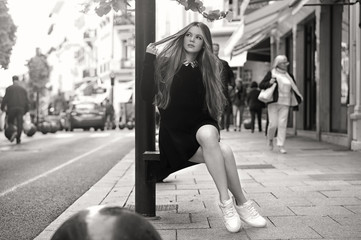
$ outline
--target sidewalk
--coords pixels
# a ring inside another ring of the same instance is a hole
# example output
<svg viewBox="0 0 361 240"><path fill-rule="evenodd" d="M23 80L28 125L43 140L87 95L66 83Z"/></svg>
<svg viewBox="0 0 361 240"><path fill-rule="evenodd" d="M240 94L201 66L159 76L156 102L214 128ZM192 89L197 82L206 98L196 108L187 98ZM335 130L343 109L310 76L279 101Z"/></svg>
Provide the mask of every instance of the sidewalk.
<svg viewBox="0 0 361 240"><path fill-rule="evenodd" d="M348 151L340 147L301 137L288 136L286 143L288 154L281 154L276 151L270 152L265 146L265 138L264 133L250 133L247 129L240 132L221 132L222 141L230 145L234 151L243 187L247 197L254 201L261 214L267 218L268 222L267 228L250 228L244 224L242 230L238 233L229 233L223 225L218 204L218 194L214 184L204 164L199 165L177 172L166 179L166 183L157 183L157 214L161 219L151 221L161 235L164 240L196 240L271 239L335 239L350 240L361 239L361 153ZM93 205L106 204L134 208L134 192L135 170L134 158L135 154L133 150L123 159L105 176L52 223L35 240L49 240L54 231L70 216L80 210Z"/></svg>

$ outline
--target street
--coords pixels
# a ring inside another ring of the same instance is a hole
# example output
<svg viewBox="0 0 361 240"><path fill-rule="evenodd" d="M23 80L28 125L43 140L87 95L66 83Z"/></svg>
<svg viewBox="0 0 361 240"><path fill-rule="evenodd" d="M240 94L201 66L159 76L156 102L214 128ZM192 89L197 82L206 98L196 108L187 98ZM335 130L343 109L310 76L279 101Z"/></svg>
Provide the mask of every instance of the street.
<svg viewBox="0 0 361 240"><path fill-rule="evenodd" d="M134 130L119 130L99 132L78 130L73 132L58 132L54 134L43 134L38 132L32 137L23 136L21 145L17 145L6 140L2 131L0 138L0 240L7 240L33 239L37 235L69 206L100 179L134 147Z"/></svg>

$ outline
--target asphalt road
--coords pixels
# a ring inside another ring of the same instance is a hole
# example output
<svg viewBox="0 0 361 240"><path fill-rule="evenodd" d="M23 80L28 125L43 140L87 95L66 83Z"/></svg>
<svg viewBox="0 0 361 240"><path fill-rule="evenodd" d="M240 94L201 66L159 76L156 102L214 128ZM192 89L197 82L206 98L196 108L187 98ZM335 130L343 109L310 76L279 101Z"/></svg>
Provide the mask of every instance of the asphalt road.
<svg viewBox="0 0 361 240"><path fill-rule="evenodd" d="M44 135L38 132L31 138L23 136L22 144L18 145L6 141L2 131L0 139L0 240L29 240L35 237L60 214L100 179L134 147L134 130L114 130L101 132L87 131L62 132Z"/></svg>

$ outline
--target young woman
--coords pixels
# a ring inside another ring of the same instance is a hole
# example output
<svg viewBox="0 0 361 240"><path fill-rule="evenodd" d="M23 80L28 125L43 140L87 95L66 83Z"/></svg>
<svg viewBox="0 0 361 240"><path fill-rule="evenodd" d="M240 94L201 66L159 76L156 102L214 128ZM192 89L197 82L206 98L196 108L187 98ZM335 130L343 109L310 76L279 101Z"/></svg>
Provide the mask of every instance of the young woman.
<svg viewBox="0 0 361 240"><path fill-rule="evenodd" d="M273 141L277 130L277 143L280 153L284 154L287 153L285 146L286 134L289 110L290 107L293 107L293 110L298 110L298 105L304 100L296 85L295 79L292 74L288 73L288 67L289 63L287 57L284 55L278 55L274 60L272 69L269 71L261 82L259 86L262 89L266 89L270 87L274 84L277 84L273 94L273 101L267 104L269 123L267 136L268 140L268 146L271 151L274 147Z"/></svg>
<svg viewBox="0 0 361 240"><path fill-rule="evenodd" d="M157 43L148 44L144 65L142 84L142 95L145 100L154 101L159 110L160 115L159 146L161 162L161 173L164 177L175 171L200 163L205 163L217 187L220 197L219 205L223 214L223 220L229 232L238 232L241 227L241 219L252 226L259 227L265 227L267 222L256 210L243 194L232 149L220 142L218 121L224 108L225 98L222 93L222 83L220 78L221 66L220 60L213 54L211 34L209 29L204 23L195 22L190 24L175 34ZM169 41L158 55L156 44L163 43ZM228 190L234 195L234 201L230 196Z"/></svg>

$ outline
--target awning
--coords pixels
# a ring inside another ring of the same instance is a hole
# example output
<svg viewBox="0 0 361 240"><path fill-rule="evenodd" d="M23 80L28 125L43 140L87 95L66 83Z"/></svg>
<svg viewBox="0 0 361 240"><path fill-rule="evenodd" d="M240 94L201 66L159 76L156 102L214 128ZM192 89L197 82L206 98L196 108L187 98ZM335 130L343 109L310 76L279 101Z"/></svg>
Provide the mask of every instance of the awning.
<svg viewBox="0 0 361 240"><path fill-rule="evenodd" d="M266 38L260 42L247 51L247 61L256 61L267 62L271 62L270 40L270 39L271 38ZM242 52L241 56L243 54Z"/></svg>
<svg viewBox="0 0 361 240"><path fill-rule="evenodd" d="M273 3L268 5L245 16L244 27L242 23L238 30L234 32L228 41L227 48L225 50L225 54L228 55L236 56L250 49L259 43L264 39L269 37L271 32L277 26L279 19L284 19L286 14L291 14L289 7L289 1L277 1Z"/></svg>
<svg viewBox="0 0 361 240"><path fill-rule="evenodd" d="M245 51L238 55L234 56L231 57L233 58L221 58L227 61L230 67L243 67L245 62L247 61L247 51Z"/></svg>

